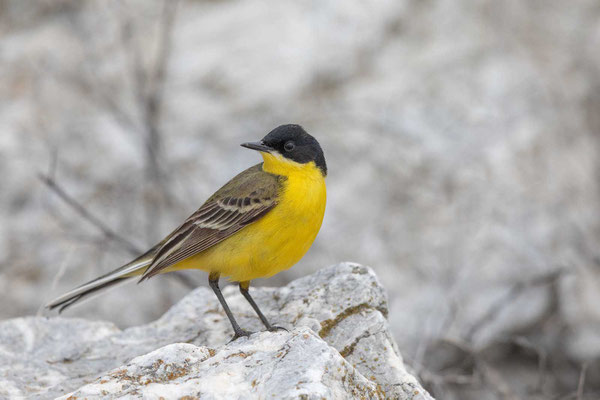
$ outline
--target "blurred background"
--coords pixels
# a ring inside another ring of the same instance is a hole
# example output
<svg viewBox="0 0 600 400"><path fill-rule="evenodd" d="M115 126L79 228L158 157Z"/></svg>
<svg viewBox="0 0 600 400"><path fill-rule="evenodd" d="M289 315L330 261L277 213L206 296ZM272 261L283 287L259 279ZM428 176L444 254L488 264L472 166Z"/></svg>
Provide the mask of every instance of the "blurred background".
<svg viewBox="0 0 600 400"><path fill-rule="evenodd" d="M239 143L259 139L275 126L289 122L301 124L321 142L329 164L327 213L320 235L307 256L294 268L259 284L278 286L339 261L356 261L373 267L389 292L390 322L405 361L437 399L599 399L600 387L600 3L596 0L460 0L392 0L166 1L0 0L0 304L0 319L40 313L43 302L124 262L171 231L225 181L260 159L256 153L239 147ZM111 320L123 328L157 318L195 286L205 284L206 273L189 272L119 289L67 312L66 316Z"/></svg>

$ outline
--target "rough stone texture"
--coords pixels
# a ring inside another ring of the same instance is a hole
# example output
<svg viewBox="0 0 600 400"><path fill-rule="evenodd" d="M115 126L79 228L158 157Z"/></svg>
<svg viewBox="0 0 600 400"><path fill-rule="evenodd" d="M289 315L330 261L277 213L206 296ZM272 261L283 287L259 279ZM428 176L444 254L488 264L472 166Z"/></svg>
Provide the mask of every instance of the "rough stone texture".
<svg viewBox="0 0 600 400"><path fill-rule="evenodd" d="M350 263L342 263L297 280L280 289L264 288L253 290L254 297L272 322L294 329L289 332L262 333L227 344L232 333L227 319L212 292L204 287L193 291L158 320L146 325L120 330L111 323L86 321L78 319L29 317L10 320L0 323L0 396L43 398L65 395L81 386L73 395L90 398L96 396L111 398L133 396L148 398L193 396L205 399L236 398L261 398L275 394L280 398L365 398L432 399L406 370L397 347L388 329L386 293L370 268ZM234 286L223 291L242 327L260 331L261 323Z"/></svg>
<svg viewBox="0 0 600 400"><path fill-rule="evenodd" d="M99 395L109 398L118 398L132 395L147 398L180 398L184 396L226 399L236 398L321 399L343 399L352 396L358 398L386 398L383 390L375 383L364 377L312 331L304 326L289 333L261 333L248 339L241 340L215 350L183 343L173 344L134 359L125 367L116 368L106 375L70 394L64 395L64 399L84 398Z"/></svg>

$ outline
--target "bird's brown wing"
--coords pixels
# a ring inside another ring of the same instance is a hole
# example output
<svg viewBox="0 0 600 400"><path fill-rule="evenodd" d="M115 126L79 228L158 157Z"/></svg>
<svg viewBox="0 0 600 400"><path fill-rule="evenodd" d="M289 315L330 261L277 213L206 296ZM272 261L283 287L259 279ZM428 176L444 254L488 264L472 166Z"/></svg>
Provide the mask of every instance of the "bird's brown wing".
<svg viewBox="0 0 600 400"><path fill-rule="evenodd" d="M152 277L171 265L197 254L217 244L267 214L277 203L278 196L283 178L263 171L261 163L241 173L216 192L206 203L163 241L157 251L152 262L141 277L140 281Z"/></svg>

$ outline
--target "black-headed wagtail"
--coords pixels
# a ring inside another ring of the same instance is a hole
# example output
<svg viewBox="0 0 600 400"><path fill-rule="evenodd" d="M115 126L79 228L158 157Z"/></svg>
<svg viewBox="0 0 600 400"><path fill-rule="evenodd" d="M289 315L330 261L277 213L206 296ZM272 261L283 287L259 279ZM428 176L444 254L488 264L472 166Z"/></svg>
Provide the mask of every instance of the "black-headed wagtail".
<svg viewBox="0 0 600 400"><path fill-rule="evenodd" d="M325 210L327 168L323 152L317 140L298 125L282 125L273 130L259 142L243 143L243 147L259 151L264 162L247 169L232 179L214 194L180 226L159 243L138 258L113 271L87 283L59 297L47 305L50 309L57 308L61 311L87 296L126 280L141 276L140 282L157 274L184 269L199 269L209 272L209 284L227 314L234 331L234 338L250 335L238 325L219 289L219 277L224 276L238 283L240 290L269 331L280 328L270 324L250 295L249 286L251 280L271 276L292 266L299 261L311 246L321 226Z"/></svg>

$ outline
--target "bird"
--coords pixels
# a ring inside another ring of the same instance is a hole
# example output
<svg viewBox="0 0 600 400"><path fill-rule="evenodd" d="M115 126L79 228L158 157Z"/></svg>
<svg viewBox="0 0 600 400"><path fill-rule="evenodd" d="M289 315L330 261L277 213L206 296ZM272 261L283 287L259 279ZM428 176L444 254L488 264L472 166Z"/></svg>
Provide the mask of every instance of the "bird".
<svg viewBox="0 0 600 400"><path fill-rule="evenodd" d="M223 296L219 286L219 278L226 277L239 285L240 291L269 332L285 329L269 322L250 294L250 281L259 278L267 278L291 267L301 259L312 245L321 227L326 207L326 185L327 167L323 151L318 141L299 125L287 124L276 127L259 141L242 143L243 147L260 152L263 161L238 174L218 190L195 212L160 242L130 262L66 293L47 304L46 308L63 310L81 300L119 283L137 278L139 283L159 274L186 269L198 269L208 272L208 282L230 321L234 334L232 340L252 334L240 327Z"/></svg>

